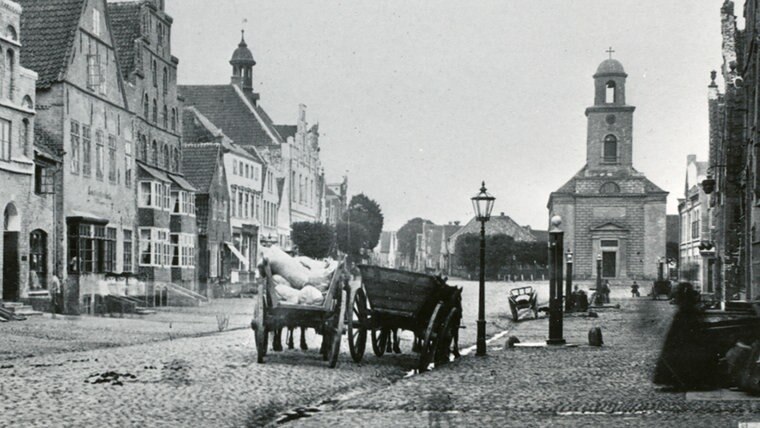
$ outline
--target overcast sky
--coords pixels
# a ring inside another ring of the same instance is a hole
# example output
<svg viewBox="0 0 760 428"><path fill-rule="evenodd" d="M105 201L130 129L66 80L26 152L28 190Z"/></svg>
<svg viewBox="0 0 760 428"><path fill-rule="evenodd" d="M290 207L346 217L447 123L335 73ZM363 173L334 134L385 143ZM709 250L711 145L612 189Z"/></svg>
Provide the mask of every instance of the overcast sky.
<svg viewBox="0 0 760 428"><path fill-rule="evenodd" d="M228 84L231 71L229 60L243 29L258 66L254 67L254 90L261 94L261 103L277 123L295 123L299 102L308 105L307 120L320 123L322 159L328 181L337 181L348 170L350 194L364 192L382 206L387 230L395 230L417 215L441 224L453 220L467 221L473 214L469 198L476 193L482 179L497 199L494 212L504 212L522 224L545 229L549 220L546 205L549 193L562 185L585 164L586 120L583 110L593 103L593 74L611 45L628 73L626 102L637 107L634 117L634 167L670 193L667 212L677 213L676 199L683 195L686 155L693 152L705 161L708 153L707 90L709 71L721 67L720 0L680 1L645 0L467 1L337 1L167 0L167 11L174 19L172 38L174 56L178 56L180 84Z"/></svg>

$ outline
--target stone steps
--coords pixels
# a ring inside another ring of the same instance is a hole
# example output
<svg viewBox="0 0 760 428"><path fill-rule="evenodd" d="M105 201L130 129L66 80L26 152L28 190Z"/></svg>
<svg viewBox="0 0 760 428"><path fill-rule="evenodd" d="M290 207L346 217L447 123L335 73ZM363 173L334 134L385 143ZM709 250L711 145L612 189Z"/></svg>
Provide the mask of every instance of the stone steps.
<svg viewBox="0 0 760 428"><path fill-rule="evenodd" d="M17 302L4 302L0 304L2 308L16 315L27 316L41 316L42 312L34 310L32 306Z"/></svg>

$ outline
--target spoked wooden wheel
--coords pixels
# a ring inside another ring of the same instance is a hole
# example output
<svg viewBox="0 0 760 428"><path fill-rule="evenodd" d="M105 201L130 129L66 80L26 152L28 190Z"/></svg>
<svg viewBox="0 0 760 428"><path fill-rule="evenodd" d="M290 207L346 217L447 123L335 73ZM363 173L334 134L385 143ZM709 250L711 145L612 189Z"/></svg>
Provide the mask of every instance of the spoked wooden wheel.
<svg viewBox="0 0 760 428"><path fill-rule="evenodd" d="M361 361L365 352L367 335L367 321L368 317L367 312L366 298L363 291L359 288L354 295L347 313L347 319L346 323L348 339L349 349L352 359L357 363Z"/></svg>
<svg viewBox="0 0 760 428"><path fill-rule="evenodd" d="M371 334L373 353L378 357L382 357L386 350L387 343L390 338L391 333L389 329L386 328L382 329L377 329L373 328Z"/></svg>
<svg viewBox="0 0 760 428"><path fill-rule="evenodd" d="M264 358L266 354L268 343L268 332L265 327L264 323L265 303L266 298L265 293L265 289L263 285L259 283L257 301L254 307L254 314L251 326L254 331L254 336L257 353L257 363L264 363Z"/></svg>
<svg viewBox="0 0 760 428"><path fill-rule="evenodd" d="M346 306L345 302L348 300L346 291L345 289L340 292L338 300L336 303L339 309L336 324L330 334L330 340L328 343L328 350L327 354L329 367L332 368L336 367L340 351L340 347L343 331L345 324L344 322L346 314Z"/></svg>
<svg viewBox="0 0 760 428"><path fill-rule="evenodd" d="M437 335L435 355L435 367L448 363L452 352L456 355L458 354L458 350L452 350L452 344L457 347L455 338L458 333L459 326L461 317L457 308L451 308L442 323Z"/></svg>
<svg viewBox="0 0 760 428"><path fill-rule="evenodd" d="M442 304L439 302L436 306L428 323L423 340L420 352L418 367L418 372L424 372L428 370L428 367L433 360L435 352L437 339L436 340L438 323L437 321Z"/></svg>

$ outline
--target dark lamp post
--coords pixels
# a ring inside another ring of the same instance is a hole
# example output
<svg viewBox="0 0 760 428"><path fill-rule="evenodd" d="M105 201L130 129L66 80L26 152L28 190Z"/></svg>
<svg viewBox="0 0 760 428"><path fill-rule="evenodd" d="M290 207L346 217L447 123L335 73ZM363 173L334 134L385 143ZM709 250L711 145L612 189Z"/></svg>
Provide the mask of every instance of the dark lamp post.
<svg viewBox="0 0 760 428"><path fill-rule="evenodd" d="M566 276L565 299L565 310L567 311L571 310L574 304L573 300L572 291L573 262L573 255L572 251L568 248L566 255Z"/></svg>
<svg viewBox="0 0 760 428"><path fill-rule="evenodd" d="M481 224L480 249L480 265L479 288L479 302L477 326L476 356L486 356L485 307L485 224L489 219L495 201L495 197L487 192L484 181L479 193L471 198L476 218Z"/></svg>
<svg viewBox="0 0 760 428"><path fill-rule="evenodd" d="M599 253L596 260L597 262L597 278L596 282L597 294L601 286L602 280L602 257L601 253Z"/></svg>

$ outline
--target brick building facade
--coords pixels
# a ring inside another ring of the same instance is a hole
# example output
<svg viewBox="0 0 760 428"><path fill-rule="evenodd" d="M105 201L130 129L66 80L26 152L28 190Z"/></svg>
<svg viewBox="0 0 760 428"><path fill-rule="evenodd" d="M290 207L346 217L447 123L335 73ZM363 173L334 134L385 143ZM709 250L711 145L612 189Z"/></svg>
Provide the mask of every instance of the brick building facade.
<svg viewBox="0 0 760 428"><path fill-rule="evenodd" d="M595 88L594 105L586 109L588 124L586 165L571 179L559 189L551 194L548 203L549 216L558 215L562 216L566 248L574 252L574 275L580 278L596 277L597 260L602 262L601 276L610 279L637 278L653 278L657 275L658 259L665 256L666 213L665 209L667 193L655 185L632 167L633 143L633 114L635 107L626 104L625 97L626 74L620 61L609 59L602 62L594 75Z"/></svg>
<svg viewBox="0 0 760 428"><path fill-rule="evenodd" d="M101 0L72 0L64 2L52 0L22 0L21 37L21 64L40 73L36 85L37 107L37 124L64 153L62 173L63 190L61 206L63 215L58 218L55 240L51 240L59 266L63 266L65 311L78 312L82 303L92 310L96 295L107 294L106 274L130 271L134 265L134 239L136 214L134 168L132 149L132 117L119 67L105 1Z"/></svg>
<svg viewBox="0 0 760 428"><path fill-rule="evenodd" d="M52 275L56 273L54 252L55 178L58 173L59 150L48 145L44 135L35 133L35 89L37 73L19 65L21 51L20 38L20 21L22 10L20 4L6 0L1 0L0 5L0 94L0 189L0 209L3 213L3 232L0 236L0 248L2 252L0 259L0 300L11 301L33 297L48 296L47 288Z"/></svg>
<svg viewBox="0 0 760 428"><path fill-rule="evenodd" d="M195 252L197 244L197 232L195 208L195 189L182 175L181 103L177 91L177 68L179 61L171 52L171 39L172 17L165 13L163 1L131 1L109 2L108 8L121 71L129 103L135 113L134 121L138 216L138 227L135 238L139 251L137 270L152 288L167 283L177 284L193 291L197 290L197 275L195 265Z"/></svg>

